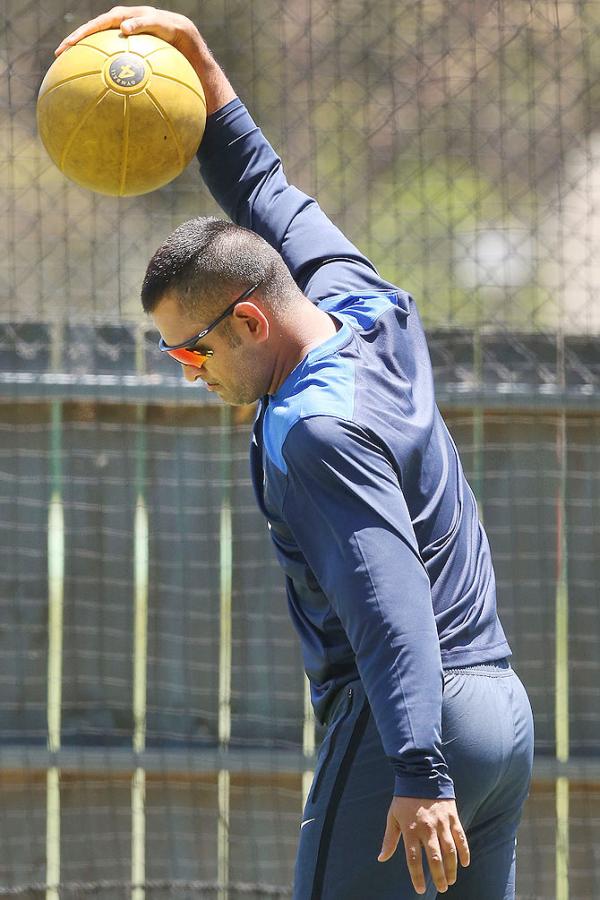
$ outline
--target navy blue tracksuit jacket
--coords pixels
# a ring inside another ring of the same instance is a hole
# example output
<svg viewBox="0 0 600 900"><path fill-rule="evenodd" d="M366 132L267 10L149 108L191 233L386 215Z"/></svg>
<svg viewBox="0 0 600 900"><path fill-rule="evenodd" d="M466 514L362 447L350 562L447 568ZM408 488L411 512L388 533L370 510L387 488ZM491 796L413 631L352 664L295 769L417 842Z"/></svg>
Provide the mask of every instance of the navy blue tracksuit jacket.
<svg viewBox="0 0 600 900"><path fill-rule="evenodd" d="M488 543L454 443L436 406L431 366L421 322L413 298L381 278L370 261L331 223L314 200L287 183L279 158L238 99L210 117L199 153L202 175L216 200L234 221L259 233L280 252L305 295L341 322L338 334L309 353L274 395L263 398L254 427L251 454L252 475L259 505L266 517L279 562L285 572L290 613L299 636L317 718L324 723L334 697L343 686L361 677L382 742L395 774L395 795L427 798L452 798L455 792L441 748L442 670L496 660L511 654L497 615L494 576Z"/></svg>

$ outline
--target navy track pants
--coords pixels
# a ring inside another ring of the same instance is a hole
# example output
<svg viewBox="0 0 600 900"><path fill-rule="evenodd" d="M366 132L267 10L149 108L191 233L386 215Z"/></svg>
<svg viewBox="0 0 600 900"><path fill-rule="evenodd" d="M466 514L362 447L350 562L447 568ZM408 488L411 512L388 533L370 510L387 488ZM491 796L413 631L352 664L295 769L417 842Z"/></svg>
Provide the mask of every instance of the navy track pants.
<svg viewBox="0 0 600 900"><path fill-rule="evenodd" d="M524 687L506 659L495 663L445 671L442 717L443 751L455 784L458 811L469 842L471 861L469 868L458 867L457 882L443 896L449 900L515 900L516 833L529 788L533 757L533 722L531 708ZM346 686L334 700L334 709L319 753L313 782L303 814L294 880L294 900L417 900L418 896L431 900L439 895L428 877L426 895L415 894L406 864L402 838L392 859L385 863L377 862L394 788L393 772L384 750L360 679ZM424 874L430 873L424 856Z"/></svg>

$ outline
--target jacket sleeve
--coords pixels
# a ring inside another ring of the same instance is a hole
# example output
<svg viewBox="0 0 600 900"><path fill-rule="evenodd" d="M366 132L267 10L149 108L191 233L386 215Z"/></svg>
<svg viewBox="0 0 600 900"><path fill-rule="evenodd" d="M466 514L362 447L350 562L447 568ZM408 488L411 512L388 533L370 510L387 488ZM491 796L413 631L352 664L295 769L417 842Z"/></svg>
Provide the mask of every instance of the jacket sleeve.
<svg viewBox="0 0 600 900"><path fill-rule="evenodd" d="M242 102L237 98L209 117L198 155L202 177L215 200L233 221L256 232L280 252L301 290L315 302L332 295L357 290L392 290L394 286L382 279L371 262L359 251L325 215L315 200L288 183L280 159L254 122Z"/></svg>
<svg viewBox="0 0 600 900"><path fill-rule="evenodd" d="M395 771L395 795L426 798L454 798L454 789L441 748L441 714L443 681L439 643L432 606L429 579L418 550L417 542L398 476L381 447L356 424L327 416L317 416L296 422L288 435L282 452L287 466L287 486L284 504L284 516L305 559L348 636L387 756Z"/></svg>

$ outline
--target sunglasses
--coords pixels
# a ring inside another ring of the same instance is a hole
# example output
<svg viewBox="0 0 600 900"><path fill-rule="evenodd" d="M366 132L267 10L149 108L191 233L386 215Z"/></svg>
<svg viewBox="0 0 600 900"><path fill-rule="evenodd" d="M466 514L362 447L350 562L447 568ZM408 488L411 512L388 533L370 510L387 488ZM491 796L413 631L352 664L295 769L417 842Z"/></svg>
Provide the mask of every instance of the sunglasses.
<svg viewBox="0 0 600 900"><path fill-rule="evenodd" d="M162 337L159 341L159 350L166 353L181 364L194 366L200 369L208 357L214 356L214 351L207 349L196 349L195 345L202 340L221 322L232 313L236 305L251 295L260 285L263 281L260 281L245 291L230 304L225 309L217 318L199 333L181 343L174 345L167 345Z"/></svg>

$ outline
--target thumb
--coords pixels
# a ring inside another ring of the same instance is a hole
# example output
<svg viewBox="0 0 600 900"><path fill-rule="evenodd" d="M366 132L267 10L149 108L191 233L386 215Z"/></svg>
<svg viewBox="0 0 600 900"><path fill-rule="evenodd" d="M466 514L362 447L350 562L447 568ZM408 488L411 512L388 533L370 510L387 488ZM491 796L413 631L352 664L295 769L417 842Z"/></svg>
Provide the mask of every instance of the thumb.
<svg viewBox="0 0 600 900"><path fill-rule="evenodd" d="M392 857L396 850L399 840L401 834L401 830L395 818L388 812L386 829L380 853L378 857L378 862L383 862L387 861Z"/></svg>
<svg viewBox="0 0 600 900"><path fill-rule="evenodd" d="M144 28L144 22L143 18L139 17L137 18L133 17L124 20L121 24L120 29L123 34L131 34L135 32L139 31Z"/></svg>
<svg viewBox="0 0 600 900"><path fill-rule="evenodd" d="M120 26L121 33L125 36L142 33L151 34L171 44L175 44L177 33L176 29L167 22L157 20L151 16L138 16L125 19Z"/></svg>

